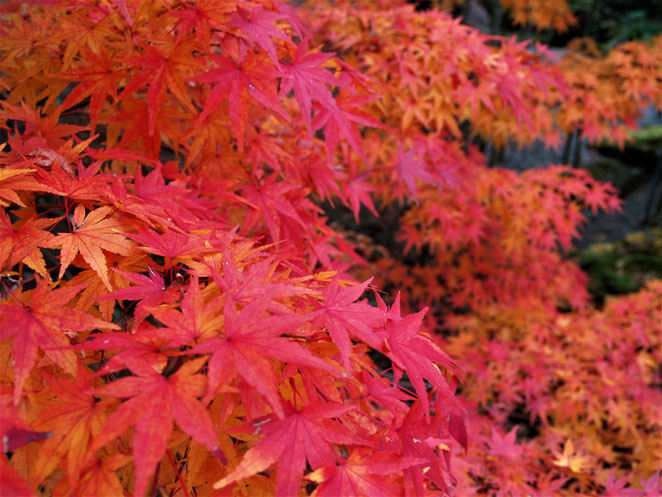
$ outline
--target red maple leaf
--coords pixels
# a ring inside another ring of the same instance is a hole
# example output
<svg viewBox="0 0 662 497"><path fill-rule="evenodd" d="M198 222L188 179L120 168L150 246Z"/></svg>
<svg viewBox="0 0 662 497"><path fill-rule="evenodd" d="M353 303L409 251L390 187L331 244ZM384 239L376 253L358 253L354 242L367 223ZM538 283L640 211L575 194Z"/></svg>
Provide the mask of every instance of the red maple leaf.
<svg viewBox="0 0 662 497"><path fill-rule="evenodd" d="M463 409L456 399L445 377L436 364L444 366L448 371L453 372L457 371L457 366L448 355L430 340L420 333L421 324L427 308L417 313L402 318L400 312L400 295L399 293L389 313L386 328L386 355L392 360L396 374L396 380L405 370L421 401L426 413L430 410L427 389L424 380L428 380L438 391L445 401L449 402L462 411Z"/></svg>
<svg viewBox="0 0 662 497"><path fill-rule="evenodd" d="M401 180L406 186L413 198L418 202L416 183L417 179L429 184L436 185L436 181L426 169L427 165L426 161L421 157L422 153L421 149L414 148L404 153L401 143L398 150L398 162L396 166L396 171Z"/></svg>
<svg viewBox="0 0 662 497"><path fill-rule="evenodd" d="M300 231L305 228L306 224L299 214L301 209L297 209L297 202L300 198L300 191L292 185L278 181L275 174L265 179L262 185L255 187L247 184L244 189L244 196L258 208L250 211L246 217L244 224L245 229L250 229L261 220L267 228L274 242L280 242L282 229L289 227L293 230ZM287 195L293 191L294 195Z"/></svg>
<svg viewBox="0 0 662 497"><path fill-rule="evenodd" d="M278 461L279 466L276 482L276 496L287 496L298 495L307 461L313 469L335 463L336 456L332 443L370 445L354 434L339 421L330 421L353 409L351 406L334 403L309 403L299 411L288 405L286 417L280 419L272 415L255 421L243 427L243 431L255 433L263 433L264 437L254 446L250 448L236 468L228 475L214 484L214 488L220 488L265 470Z"/></svg>
<svg viewBox="0 0 662 497"><path fill-rule="evenodd" d="M393 386L390 381L380 376L374 375L363 371L362 376L366 396L376 401L396 416L407 412L409 408L405 402L415 400L414 396L408 394Z"/></svg>
<svg viewBox="0 0 662 497"><path fill-rule="evenodd" d="M178 232L174 230L166 230L163 234L151 229L141 227L136 234L127 233L128 237L145 246L137 248L149 254L161 256L165 258L165 268L168 269L172 266L173 259L180 258L202 253L215 251L216 249L210 247L206 247L203 240L185 233Z"/></svg>
<svg viewBox="0 0 662 497"><path fill-rule="evenodd" d="M227 99L229 99L229 113L237 140L239 151L243 151L244 139L248 114L249 98L279 114L284 119L289 121L289 117L281 106L275 91L276 78L281 74L260 55L246 54L235 62L231 58L214 54L210 55L219 67L192 79L196 82L215 83L206 100L201 114L197 122L198 125Z"/></svg>
<svg viewBox="0 0 662 497"><path fill-rule="evenodd" d="M17 192L23 190L41 190L40 186L33 176L34 169L12 169L4 165L0 172L0 206L4 207L7 205L7 201L12 202L22 207L26 207L19 197ZM0 151L4 148L4 144L0 146Z"/></svg>
<svg viewBox="0 0 662 497"><path fill-rule="evenodd" d="M222 383L228 384L237 374L260 393L267 400L279 417L284 417L284 412L276 385L276 378L270 358L302 366L308 366L337 374L337 370L321 359L315 356L301 345L281 335L285 333L293 333L304 323L310 319L309 315L291 314L264 316L273 296L273 289L248 304L239 312L234 301L230 298L226 298L223 314L225 322L223 336L207 340L191 349L191 353L212 353L208 366L209 389L204 399L205 403L212 399Z"/></svg>
<svg viewBox="0 0 662 497"><path fill-rule="evenodd" d="M108 419L101 435L95 441L95 447L99 448L116 438L130 427L135 425L135 434L133 438L133 455L136 468L135 495L144 495L150 478L167 447L173 427L173 421L177 422L181 429L222 459L225 459L218 445L215 427L209 413L197 399L206 389L206 377L201 374L195 374L205 362L205 357L184 363L172 376L163 376L141 361L127 361L129 367L136 376L122 378L94 392L98 395L129 399Z"/></svg>
<svg viewBox="0 0 662 497"><path fill-rule="evenodd" d="M51 219L41 219L33 217L12 224L8 215L3 210L0 214L0 268L7 267L12 267L19 262L23 262L38 273L43 278L49 278L44 259L40 247L46 246L54 237L50 232L43 229L56 223L61 218Z"/></svg>
<svg viewBox="0 0 662 497"><path fill-rule="evenodd" d="M10 497L36 497L37 494L33 492L28 484L16 471L9 463L6 457L3 455L0 459L0 484L3 490L3 496Z"/></svg>
<svg viewBox="0 0 662 497"><path fill-rule="evenodd" d="M129 463L131 458L128 454L119 454L100 457L95 454L91 455L86 461L81 469L82 475L78 483L78 489L79 495L94 495L98 497L116 497L125 493L122 483L118 477L117 470Z"/></svg>
<svg viewBox="0 0 662 497"><path fill-rule="evenodd" d="M146 97L148 116L148 132L151 137L155 130L155 117L158 111L162 107L165 99L167 89L192 113L196 112L182 78L183 68L187 67L191 68L195 67L196 63L192 55L191 44L186 42L176 43L162 50L150 44L142 44L146 54L128 58L124 61L131 67L139 68L137 72L132 76L122 92L119 99L124 99L144 87L148 86Z"/></svg>
<svg viewBox="0 0 662 497"><path fill-rule="evenodd" d="M36 428L50 431L53 436L43 443L34 462L35 471L31 476L31 482L42 482L62 459L66 459L66 465L71 482L74 483L86 458L94 437L98 435L101 430L109 412L109 408L113 401L105 399L98 402L90 392L93 385L93 378L89 370L79 363L77 369L74 382L67 378L41 373L42 378L46 381L53 396L53 401L44 403L32 424Z"/></svg>
<svg viewBox="0 0 662 497"><path fill-rule="evenodd" d="M273 281L275 269L277 265L275 257L268 257L239 270L229 254L226 251L223 255L222 272L217 271L210 267L210 273L218 287L229 295L236 303L247 303L269 291L273 291L273 297L277 299L285 299L297 295L305 295L314 293L311 289L284 282ZM269 311L282 313L287 311L287 307L280 304L277 300L273 300L268 307Z"/></svg>
<svg viewBox="0 0 662 497"><path fill-rule="evenodd" d="M194 32L197 39L203 47L210 47L211 29L220 29L227 20L228 14L234 11L235 7L234 2L224 2L220 3L216 0L199 0L194 4L181 4L182 9L171 12L172 16L180 19L176 26L179 40L188 33Z"/></svg>
<svg viewBox="0 0 662 497"><path fill-rule="evenodd" d="M375 349L381 349L383 344L382 340L375 332L372 325L386 317L384 311L374 307L365 302L354 302L360 297L371 282L372 278L358 285L339 288L339 276L336 276L324 291L325 298L314 324L325 324L330 335L339 350L342 365L346 370L350 370L351 341L349 336L350 332Z"/></svg>
<svg viewBox="0 0 662 497"><path fill-rule="evenodd" d="M174 300L173 289L167 286L162 276L150 266L148 272L149 276L136 273L129 273L113 268L113 270L127 279L136 286L132 286L120 289L98 298L97 300L130 300L139 301L134 310L134 318L132 326L132 333L136 330L141 323L148 315L147 307L153 307L165 302L172 303Z"/></svg>
<svg viewBox="0 0 662 497"><path fill-rule="evenodd" d="M310 480L320 484L312 495L314 497L361 497L365 496L388 497L402 494L402 485L388 476L409 467L425 463L427 460L423 458L403 457L390 452L372 453L371 449L360 447L354 449L348 458L337 465L323 466L305 477Z"/></svg>
<svg viewBox="0 0 662 497"><path fill-rule="evenodd" d="M96 328L111 329L120 329L115 325L101 320L73 308L65 306L80 292L80 286L72 286L52 290L45 280L39 279L36 289L24 293L19 289L11 294L11 298L5 299L0 303L0 339L13 338L12 358L14 366L14 403L18 403L26 380L35 362L39 347L43 350L48 358L72 375L76 373L76 359L72 351L61 349L70 345L69 339L65 336L65 332L78 332L92 330Z"/></svg>
<svg viewBox="0 0 662 497"><path fill-rule="evenodd" d="M293 90L301 111L309 133L312 133L311 119L313 99L336 115L342 116L342 112L327 85L342 87L347 85L337 78L328 70L321 66L326 61L332 57L334 53L308 52L309 41L307 37L298 46L293 56L290 64L284 65L284 74L281 84L280 96L284 96Z"/></svg>
<svg viewBox="0 0 662 497"><path fill-rule="evenodd" d="M0 411L0 439L2 443L0 451L5 453L12 452L21 447L27 444L45 439L53 435L51 432L38 432L33 430L28 423L23 420L19 413L19 409L10 405L11 387L2 387L0 390L0 404L2 408Z"/></svg>
<svg viewBox="0 0 662 497"><path fill-rule="evenodd" d="M438 453L440 442L439 435L442 431L439 418L433 418L430 423L428 410L424 406L420 399L413 404L399 426L395 431L395 437L387 442L394 453L400 454L406 458L425 459L424 463L410 466L404 469L406 487L414 489L416 495L424 496L423 487L423 480L427 479L443 490L447 490L451 484L452 478L449 472L450 466L450 452L443 450L442 456Z"/></svg>
<svg viewBox="0 0 662 497"><path fill-rule="evenodd" d="M489 453L497 457L510 458L517 458L521 456L524 450L522 446L518 444L516 439L518 427L516 424L505 436L502 431L497 427L492 427L491 440L486 441L489 448Z"/></svg>
<svg viewBox="0 0 662 497"><path fill-rule="evenodd" d="M162 206L150 199L144 199L127 192L126 186L119 178L115 178L110 191L108 199L119 213L128 214L134 217L147 226L154 227L156 222L165 227L172 227L172 223L169 221L165 211Z"/></svg>
<svg viewBox="0 0 662 497"><path fill-rule="evenodd" d="M203 298L198 277L192 279L180 305L181 310L164 306L154 307L150 311L153 316L167 327L160 330L160 335L170 337L169 347L177 347L217 336L223 324L223 318L220 312L220 298L216 298L207 304Z"/></svg>
<svg viewBox="0 0 662 497"><path fill-rule="evenodd" d="M67 96L60 106L61 110L69 109L87 97L90 97L90 128L94 130L101 110L107 97L111 97L114 101L117 97L117 81L121 75L121 71L118 71L105 50L103 46L99 46L100 53L98 54L86 48L82 51L83 59L87 62L87 66L79 66L74 70L56 75L61 78L78 83Z"/></svg>
<svg viewBox="0 0 662 497"><path fill-rule="evenodd" d="M352 91L343 89L336 99L337 107L322 107L313 120L312 126L315 130L324 128L324 135L327 146L327 157L331 157L340 141L341 134L359 155L364 162L368 162L362 143L361 133L354 123L365 126L383 128L382 124L366 113L356 109L380 97L372 94L364 95L354 95Z"/></svg>
<svg viewBox="0 0 662 497"><path fill-rule="evenodd" d="M371 213L377 217L379 217L379 213L377 211L369 192L376 191L375 187L371 185L360 176L345 183L344 197L348 200L354 214L355 219L358 224L359 220L359 213L362 204L369 209Z"/></svg>
<svg viewBox="0 0 662 497"><path fill-rule="evenodd" d="M74 350L113 351L118 350L119 352L108 360L100 369L103 374L107 374L124 369L129 365L138 361L158 371L163 370L169 358L179 354L169 346L171 340L162 328L154 328L147 324L137 329L135 334L123 332L116 333L108 332L93 335L83 343L73 346Z"/></svg>
<svg viewBox="0 0 662 497"><path fill-rule="evenodd" d="M67 166L70 171L68 171L60 165L59 160L55 160L50 166L49 172L40 168L36 170L35 177L40 185L40 190L49 192L71 200L88 201L98 201L101 193L107 189L106 180L101 176L83 177L73 176L71 173L71 165ZM37 157L33 163L40 161Z"/></svg>
<svg viewBox="0 0 662 497"><path fill-rule="evenodd" d="M274 22L283 17L275 12L264 11L263 6L258 4L253 10L244 9L238 6L236 12L227 24L241 29L246 36L248 40L254 41L263 49L267 52L277 68L280 68L275 45L271 37L284 41L291 44L291 41L282 30L275 26Z"/></svg>

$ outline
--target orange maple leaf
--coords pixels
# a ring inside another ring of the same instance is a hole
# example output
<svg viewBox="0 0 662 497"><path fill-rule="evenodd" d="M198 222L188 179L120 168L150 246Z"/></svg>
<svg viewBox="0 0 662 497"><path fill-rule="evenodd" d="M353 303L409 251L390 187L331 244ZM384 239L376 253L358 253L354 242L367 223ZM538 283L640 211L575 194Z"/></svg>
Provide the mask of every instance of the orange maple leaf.
<svg viewBox="0 0 662 497"><path fill-rule="evenodd" d="M98 395L129 399L109 418L102 434L95 441L95 447L99 448L109 442L132 426L136 429L133 441L133 454L136 471L135 496L144 495L150 478L167 447L173 428L173 422L176 421L180 428L210 450L222 461L226 458L219 447L214 425L209 413L197 399L205 390L207 381L204 375L196 373L207 359L200 358L186 363L169 377L162 376L150 366L138 361L127 360L128 366L136 375L120 379L97 391Z"/></svg>
<svg viewBox="0 0 662 497"><path fill-rule="evenodd" d="M571 471L575 473L581 473L590 467L590 462L588 457L580 455L580 453L575 451L573 441L569 439L565 443L563 453L561 454L556 453L557 457L553 462L554 465L561 467L566 467Z"/></svg>
<svg viewBox="0 0 662 497"><path fill-rule="evenodd" d="M35 290L23 292L20 289L12 293L13 299L5 299L0 306L0 339L14 338L12 353L15 379L14 388L14 404L18 403L26 380L36 360L38 348L42 348L48 358L72 375L76 373L76 361L74 352L61 349L71 344L63 332L76 332L92 330L96 328L119 329L116 325L98 319L81 311L65 306L79 293L80 285L51 290L46 280L39 280Z"/></svg>
<svg viewBox="0 0 662 497"><path fill-rule="evenodd" d="M80 252L84 259L97 273L108 289L112 290L108 276L108 270L105 257L102 249L122 255L130 255L133 251L133 242L124 237L120 232L124 226L117 217L109 216L113 209L107 206L98 208L85 215L85 209L81 204L75 208L72 220L72 232L60 234L51 242L50 246L61 246L61 265L59 275L60 280L75 257Z"/></svg>

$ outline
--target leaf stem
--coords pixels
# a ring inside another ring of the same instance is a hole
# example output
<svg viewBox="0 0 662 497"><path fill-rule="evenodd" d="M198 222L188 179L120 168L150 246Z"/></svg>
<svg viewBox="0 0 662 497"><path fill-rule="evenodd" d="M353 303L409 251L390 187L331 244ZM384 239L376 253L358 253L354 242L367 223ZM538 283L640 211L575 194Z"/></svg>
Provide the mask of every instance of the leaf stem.
<svg viewBox="0 0 662 497"><path fill-rule="evenodd" d="M368 418L374 422L378 424L384 428L393 431L397 431L396 429L391 426L387 425L381 421L374 417L356 408L356 412Z"/></svg>
<svg viewBox="0 0 662 497"><path fill-rule="evenodd" d="M68 198L65 197L64 201L65 203L65 216L67 221L68 229L69 227L69 232L72 233L72 226L69 217L69 207Z"/></svg>
<svg viewBox="0 0 662 497"><path fill-rule="evenodd" d="M171 452L170 449L166 449L166 453L170 462L174 469L178 480L184 493L185 497L190 497L188 493L186 481L182 477Z"/></svg>

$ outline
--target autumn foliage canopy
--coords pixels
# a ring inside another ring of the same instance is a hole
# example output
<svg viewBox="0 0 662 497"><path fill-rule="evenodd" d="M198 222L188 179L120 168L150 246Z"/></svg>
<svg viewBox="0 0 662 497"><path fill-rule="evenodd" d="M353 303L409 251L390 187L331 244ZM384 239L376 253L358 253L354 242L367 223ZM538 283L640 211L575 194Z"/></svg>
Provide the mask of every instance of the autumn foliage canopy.
<svg viewBox="0 0 662 497"><path fill-rule="evenodd" d="M573 51L560 61L543 46L482 34L437 9L420 13L400 2L321 2L297 7L273 1L76 0L7 3L0 7L0 122L4 139L0 149L0 429L3 445L0 467L1 495L80 496L428 496L660 496L662 456L662 282L652 280L643 291L593 308L581 269L565 256L587 211L619 209L615 188L596 181L585 171L561 165L520 173L489 167L476 142L559 145L563 133L578 131L585 139L623 141L645 105L662 105L662 42L622 44L605 57ZM370 239L348 226L367 220L383 227L382 240ZM350 213L344 226L329 220L330 211ZM588 58L600 70L584 71Z"/></svg>

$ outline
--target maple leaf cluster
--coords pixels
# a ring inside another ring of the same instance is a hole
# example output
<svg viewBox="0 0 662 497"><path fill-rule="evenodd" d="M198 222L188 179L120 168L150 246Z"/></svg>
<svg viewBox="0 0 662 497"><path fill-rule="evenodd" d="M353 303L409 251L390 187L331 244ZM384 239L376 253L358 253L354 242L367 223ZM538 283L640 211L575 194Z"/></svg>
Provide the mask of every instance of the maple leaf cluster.
<svg viewBox="0 0 662 497"><path fill-rule="evenodd" d="M0 7L0 148L0 432L3 442L0 477L3 495L301 495L448 495L455 491L507 495L569 495L592 490L646 496L660 488L654 472L659 446L659 425L653 421L660 343L653 336L660 285L600 313L571 314L585 334L562 340L567 325L555 307L562 300L575 309L588 304L584 276L557 248L569 246L586 208L612 210L619 204L612 188L564 166L522 174L487 168L484 157L471 142L480 135L498 144L557 139L561 106L575 87L543 51L511 39L485 36L434 10L423 15L406 6L306 10L271 1L78 0L74 2L7 2ZM398 202L402 206L401 235L408 251L428 252L428 264L365 260L319 207L323 202L350 209L358 221L363 206L374 214ZM532 416L546 423L542 436L523 443L507 421L519 401L530 402ZM470 316L446 316L457 340L432 335L446 299ZM615 63L624 73L646 60L646 46L623 48ZM642 71L628 83L630 101L640 103L655 96ZM641 490L628 486L627 464L645 479ZM397 290L384 297L372 284L372 274ZM614 375L604 374L615 354L622 368ZM631 307L641 316L639 329L629 325ZM458 357L472 370L463 384ZM605 327L614 328L613 339L600 346ZM638 456L616 456L617 446ZM564 410L567 400L588 403ZM499 337L515 326L518 336Z"/></svg>
<svg viewBox="0 0 662 497"><path fill-rule="evenodd" d="M531 25L540 30L552 28L557 31L562 32L566 31L578 22L566 0L556 0L545 2L538 2L530 0L501 0L502 5L510 11L513 22L518 25L522 26Z"/></svg>
<svg viewBox="0 0 662 497"><path fill-rule="evenodd" d="M581 39L573 41L560 63L561 69L565 75L565 80L571 89L568 95L568 100L559 110L558 118L561 128L568 132L579 131L582 138L594 142L605 140L616 142L622 147L629 138L629 131L635 128L643 108L650 106L660 109L662 105L659 89L662 85L662 35L649 42L632 41L618 45L603 56L592 39ZM591 67L591 71L586 71L585 67Z"/></svg>
<svg viewBox="0 0 662 497"><path fill-rule="evenodd" d="M430 156L419 143L431 134L466 147L486 140L498 149L514 144L525 146L539 139L551 146L560 146L563 134L578 132L583 140L596 143L606 140L623 145L647 106L662 108L659 89L662 84L662 36L647 42L633 41L616 46L603 56L591 39L575 39L560 56L540 44L509 37L486 35L464 25L444 12L435 9L419 12L401 2L373 5L369 1L357 7L349 3L342 8L326 8L323 2L316 2L310 21L318 38L324 39L348 61L381 83L379 91L383 98L374 103L374 113L399 134L385 134L377 128L366 135L367 148L377 150L371 158L407 186L411 194L413 178L423 183L443 185L455 174L463 178L456 167L448 171L449 157ZM546 8L554 8L553 2L523 2ZM387 180L377 191L389 190ZM536 8L529 6L524 11L533 12ZM371 145L371 135L378 142Z"/></svg>
<svg viewBox="0 0 662 497"><path fill-rule="evenodd" d="M392 282L395 288L405 288L415 307L449 301L452 306L473 308L495 300L518 300L534 296L555 305L561 300L575 306L587 303L585 277L576 266L565 261L557 246L568 249L584 219L583 209L613 211L620 207L612 186L596 182L585 172L559 166L517 174L513 171L485 167L485 159L472 143L480 136L500 146L515 142L522 146L542 137L555 144L568 124L560 121L564 109L580 107L570 105L575 89L568 81L564 63L553 63L543 46L526 51L527 43L501 37L484 35L437 11L416 12L410 5L379 10L372 7L335 9L316 6L310 19L319 37L326 37L344 58L380 82L381 99L372 105L388 127L366 129L364 141L369 158L381 167L367 174L382 205L399 200L405 205L398 221L404 249L391 255L385 248L373 265L382 288ZM414 265L404 261L408 252L425 253ZM641 91L632 99L640 104L653 96Z"/></svg>
<svg viewBox="0 0 662 497"><path fill-rule="evenodd" d="M1 153L0 337L3 424L2 488L13 495L143 495L147 493L209 495L219 490L252 495L262 492L294 496L311 484L317 495L395 495L405 492L448 491L452 484L450 452L467 445L463 405L455 396L457 365L420 329L425 311L402 316L399 303L370 305L363 297L371 280L359 284L342 271L353 260L340 236L329 227L313 199L334 199L359 210L361 203L374 207L356 167L366 159L358 127L380 123L351 110L377 97L368 80L331 54L317 50L295 11L284 5L236 2L169 3L156 1L103 3L85 1L44 6L15 3L3 7L1 57L4 98L0 118L7 137ZM374 357L392 365L387 371L374 365Z"/></svg>
<svg viewBox="0 0 662 497"><path fill-rule="evenodd" d="M471 144L474 132L496 143L527 144L531 137L555 143L554 132L582 130L582 138L620 140L646 104L659 105L659 42L625 44L594 60L599 72L585 71L589 61L572 51L555 65L542 46L537 48L540 58L528 53L523 70L506 57L512 40L484 36L435 11L415 12L411 7L365 5L361 8L317 9L311 19L319 37L327 37L344 58L363 68L385 86L379 110L400 136L392 143L380 128L366 131L366 143L375 136L374 157L393 174L371 177L383 204L403 200L398 225L403 247L378 247L371 268L381 288L406 289L406 307L431 306L425 327L449 336L438 342L460 361L467 357L468 376L461 390L478 408L470 411L466 426L474 441L473 453L457 459L460 495L656 495L660 492L659 419L655 405L659 403L660 308L658 283L630 300L623 299L603 311L591 309L586 277L566 255L588 210L617 211L620 202L612 185L597 183L585 171L557 166L520 173L485 166L485 159ZM521 74L548 82L541 95L517 84L480 95L481 79L498 78L498 74L509 74L511 84ZM425 96L436 87L448 103L445 120L438 126L424 114L434 100ZM635 308L640 298L643 308L636 336L613 309ZM500 113L463 108L457 92L467 74L464 94ZM510 97L535 120L536 128L528 126L502 103ZM504 59L514 70L500 72L497 62L483 75L483 66ZM582 78L597 78L602 88L582 86ZM438 66L450 70L435 80L436 57L445 61ZM454 47L444 45L444 37L453 39ZM613 364L622 364L618 374L612 373ZM413 93L408 105L398 102ZM531 135L517 127L536 129Z"/></svg>
<svg viewBox="0 0 662 497"><path fill-rule="evenodd" d="M563 32L576 25L577 20L567 0L551 0L543 2L532 0L501 0L497 3L501 8L507 10L513 23L522 27L526 26L530 26L538 30L553 29L559 32ZM467 0L439 0L437 3L442 10L451 10L468 4Z"/></svg>
<svg viewBox="0 0 662 497"><path fill-rule="evenodd" d="M475 459L457 464L459 485L467 490L482 480L496 495L507 490L506 495L551 495L650 496L659 494L662 462L662 427L659 409L662 399L659 364L662 358L662 287L655 280L637 294L610 300L603 310L586 308L575 313L562 313L539 305L513 306L498 304L483 307L471 316L455 316L445 324L459 331L448 339L444 347L457 357L467 357L467 381L463 385L463 394L477 402L489 412L489 420L513 427L506 447L509 464L496 463L495 437L503 437L487 420L472 416L467 426L476 444L483 447L472 454ZM524 439L520 445L515 442L516 431ZM549 481L540 475L550 475ZM640 488L631 488L629 482Z"/></svg>
<svg viewBox="0 0 662 497"><path fill-rule="evenodd" d="M520 304L531 300L547 302L553 307L562 303L577 307L587 304L589 297L586 287L586 277L575 264L565 260L559 248L570 249L573 238L578 236L578 229L586 218L583 212L587 209L613 211L621 204L612 186L594 181L587 172L563 166L551 166L545 169L534 169L521 174L497 168L475 172L475 189L457 189L437 200L430 189L421 194L421 205L414 205L402 216L400 226L405 252L426 253L425 264L409 264L386 257L375 263L382 268L391 263L399 270L400 278L394 280L408 290L407 295L429 306L447 299L452 307L477 309L495 302ZM427 271L427 267L435 267L435 272Z"/></svg>
<svg viewBox="0 0 662 497"><path fill-rule="evenodd" d="M487 36L438 10L416 12L412 6L400 6L396 3L388 9L375 10L348 6L344 9L316 7L313 22L318 37L325 37L344 59L381 83L379 90L382 98L374 103L374 114L380 116L391 132L384 135L381 129L373 130L366 138L366 148L375 149L373 161L384 161L386 171L393 170L402 178L403 170L425 183L441 183L453 176L453 171L436 171L451 160L446 157L430 154L418 143L433 134L455 144L463 141L467 123L471 124L470 141L479 136L491 139L497 146L505 146L514 136L522 145L542 138L553 144L558 140L558 129L551 109L562 104L566 87L562 74L540 45L538 52L529 49L529 41L519 42L513 37ZM393 149L403 148L405 153L398 154L399 164L388 164L387 159L395 155ZM425 162L426 170L417 164L416 159ZM381 141L379 150L372 139ZM410 184L403 176L402 180L409 188Z"/></svg>

